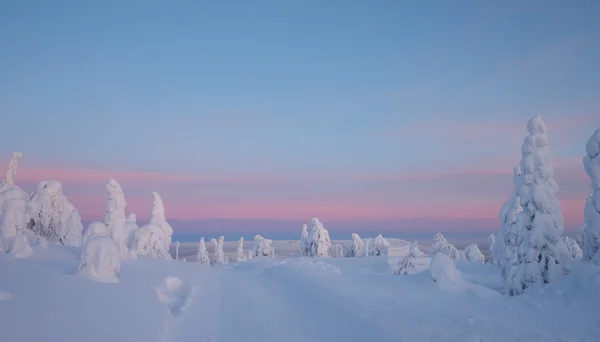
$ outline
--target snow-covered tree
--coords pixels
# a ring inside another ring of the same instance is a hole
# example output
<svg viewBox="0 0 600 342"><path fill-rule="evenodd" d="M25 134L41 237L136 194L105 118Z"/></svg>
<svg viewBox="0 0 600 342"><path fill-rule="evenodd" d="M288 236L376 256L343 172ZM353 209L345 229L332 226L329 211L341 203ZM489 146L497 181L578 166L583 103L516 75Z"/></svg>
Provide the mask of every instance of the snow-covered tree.
<svg viewBox="0 0 600 342"><path fill-rule="evenodd" d="M176 241L176 258L174 259L179 260L179 249L180 245L179 241Z"/></svg>
<svg viewBox="0 0 600 342"><path fill-rule="evenodd" d="M309 239L309 235L306 224L303 224L300 243L301 255L304 256L309 255L309 247L310 245L308 239Z"/></svg>
<svg viewBox="0 0 600 342"><path fill-rule="evenodd" d="M11 159L8 164L6 168L5 174L4 181L3 183L8 186L14 186L17 178L17 170L19 161L23 156L23 154L19 152L13 152Z"/></svg>
<svg viewBox="0 0 600 342"><path fill-rule="evenodd" d="M320 257L329 255L329 250L331 247L331 241L328 232L323 225L316 217L312 219L313 228L309 237L309 256L316 256Z"/></svg>
<svg viewBox="0 0 600 342"><path fill-rule="evenodd" d="M517 218L523 210L518 192L519 187L522 183L522 176L521 165L519 164L513 168L513 181L515 185L515 191L507 201L502 206L499 214L499 218L502 224L501 230L497 233L497 237L494 249L489 252L494 254L495 265L499 267L503 280L506 276L507 270L517 264L517 249L522 240L517 223Z"/></svg>
<svg viewBox="0 0 600 342"><path fill-rule="evenodd" d="M78 270L78 274L86 276L96 281L105 282L118 282L118 276L121 265L121 253L117 245L111 237L107 236L94 236L87 240L82 250L81 261Z"/></svg>
<svg viewBox="0 0 600 342"><path fill-rule="evenodd" d="M582 235L583 245L583 252L582 261L589 261L594 264L600 265L600 173L600 129L597 129L587 142L586 147L586 155L583 160L584 167L590 179L591 183L592 192L588 198L584 210L585 222Z"/></svg>
<svg viewBox="0 0 600 342"><path fill-rule="evenodd" d="M173 229L166 220L164 212L164 205L158 193L153 192L153 202L149 222L135 231L132 245L135 247L135 251L137 255L146 255L162 259L170 259L172 258L169 252L169 248L172 240Z"/></svg>
<svg viewBox="0 0 600 342"><path fill-rule="evenodd" d="M340 244L336 244L334 245L333 245L330 252L331 252L331 257L337 258L341 258L344 257L344 249L342 245Z"/></svg>
<svg viewBox="0 0 600 342"><path fill-rule="evenodd" d="M415 267L414 260L419 257L423 253L418 249L417 242L418 241L414 241L410 246L407 254L402 258L401 258L396 266L393 270L394 275L408 275L416 273L416 269Z"/></svg>
<svg viewBox="0 0 600 342"><path fill-rule="evenodd" d="M464 251L466 261L480 263L485 263L485 257L480 250L477 245L478 244L471 244L466 247Z"/></svg>
<svg viewBox="0 0 600 342"><path fill-rule="evenodd" d="M377 235L373 241L372 248L372 255L378 256L381 255L387 255L388 250L391 246L389 242L380 234L378 235Z"/></svg>
<svg viewBox="0 0 600 342"><path fill-rule="evenodd" d="M236 262L242 262L246 260L246 256L245 258L243 247L244 241L243 237L241 237L238 244L236 255Z"/></svg>
<svg viewBox="0 0 600 342"><path fill-rule="evenodd" d="M513 234L516 245L516 258L505 264L506 270L504 274L505 292L511 295L518 295L524 292L529 287L547 284L557 277L569 272L569 264L565 261L565 257L568 252L561 237L564 225L564 221L560 208L560 204L556 196L558 188L553 176L552 158L548 147L547 128L540 116L535 116L529 120L527 127L529 134L524 140L520 165L522 174L517 185L517 195L523 210L519 212L512 232L502 231L507 241L506 235Z"/></svg>
<svg viewBox="0 0 600 342"><path fill-rule="evenodd" d="M220 235L217 245L216 256L215 260L217 265L218 264L226 264L228 263L223 250L224 241L224 237Z"/></svg>
<svg viewBox="0 0 600 342"><path fill-rule="evenodd" d="M84 231L83 234L82 242L82 246L85 245L86 241L90 238L94 236L107 236L108 234L108 229L104 223L100 221L92 221Z"/></svg>
<svg viewBox="0 0 600 342"><path fill-rule="evenodd" d="M247 255L247 260L252 260L254 256L253 251L254 250L248 250Z"/></svg>
<svg viewBox="0 0 600 342"><path fill-rule="evenodd" d="M573 259L577 260L581 260L583 255L582 250L576 241L564 235L563 240L563 241L569 252L569 254Z"/></svg>
<svg viewBox="0 0 600 342"><path fill-rule="evenodd" d="M109 235L115 242L119 248L122 258L129 258L129 250L128 248L130 240L125 227L126 215L125 213L126 203L123 190L119 183L114 179L109 179L106 185L106 189L108 193L108 197L106 205L106 212L104 222L107 226Z"/></svg>
<svg viewBox="0 0 600 342"><path fill-rule="evenodd" d="M434 243L431 248L433 253L441 253L445 254L454 260L460 260L460 254L454 245L450 244L444 236L440 233L436 233L434 237Z"/></svg>
<svg viewBox="0 0 600 342"><path fill-rule="evenodd" d="M36 234L45 238L50 242L60 243L64 243L68 219L74 208L63 193L61 183L56 181L41 181L32 195L30 200L27 205L26 216L27 228Z"/></svg>
<svg viewBox="0 0 600 342"><path fill-rule="evenodd" d="M253 254L254 257L270 257L274 258L274 249L272 246L272 240L263 238L262 236L258 235L256 235L254 239Z"/></svg>
<svg viewBox="0 0 600 342"><path fill-rule="evenodd" d="M197 254L196 262L203 265L209 265L210 267L210 259L205 244L204 237L201 237L198 249Z"/></svg>
<svg viewBox="0 0 600 342"><path fill-rule="evenodd" d="M67 224L65 237L64 244L70 246L78 247L82 247L82 239L83 227L80 216L77 210L73 209L67 221Z"/></svg>
<svg viewBox="0 0 600 342"><path fill-rule="evenodd" d="M489 252L488 259L489 263L495 265L497 257L494 253L496 243L496 236L495 234L491 234L488 236L489 246Z"/></svg>
<svg viewBox="0 0 600 342"><path fill-rule="evenodd" d="M437 252L433 256L429 266L429 271L432 278L438 285L443 286L453 286L460 282L460 275L456 268L455 261L446 254L445 253Z"/></svg>
<svg viewBox="0 0 600 342"><path fill-rule="evenodd" d="M352 233L352 243L350 256L353 257L361 257L363 256L364 248L364 244L362 240L358 234L356 233Z"/></svg>
<svg viewBox="0 0 600 342"><path fill-rule="evenodd" d="M135 248L132 244L133 238L135 233L139 228L139 227L136 221L137 221L136 214L132 213L130 213L127 217L125 223L125 227L126 237L127 235L129 240L128 244L129 248Z"/></svg>
<svg viewBox="0 0 600 342"><path fill-rule="evenodd" d="M11 199L5 202L1 212L0 221L0 241L4 240L4 239L16 236L21 234L26 226L25 218L26 202L22 199Z"/></svg>
<svg viewBox="0 0 600 342"><path fill-rule="evenodd" d="M212 237L210 241L213 249L213 251L211 255L211 265L215 265L217 264L218 252L218 243L216 239Z"/></svg>

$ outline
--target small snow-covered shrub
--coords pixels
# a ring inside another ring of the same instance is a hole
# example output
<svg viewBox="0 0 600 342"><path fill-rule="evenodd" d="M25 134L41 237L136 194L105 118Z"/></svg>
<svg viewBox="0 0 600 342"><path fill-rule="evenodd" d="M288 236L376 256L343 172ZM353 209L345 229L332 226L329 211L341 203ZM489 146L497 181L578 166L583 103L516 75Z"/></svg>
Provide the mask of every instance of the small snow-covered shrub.
<svg viewBox="0 0 600 342"><path fill-rule="evenodd" d="M577 260L581 260L582 256L583 255L582 250L575 240L565 236L563 238L563 243L564 241L565 245L569 252L569 254L573 259Z"/></svg>
<svg viewBox="0 0 600 342"><path fill-rule="evenodd" d="M450 244L447 240L441 233L437 233L434 237L434 243L432 246L432 253L442 253L448 255L452 259L456 260L460 260L461 258L460 252L456 248L454 245Z"/></svg>
<svg viewBox="0 0 600 342"><path fill-rule="evenodd" d="M402 258L401 258L396 266L392 271L396 275L407 275L414 274L416 271L414 260L423 253L418 249L416 241L411 244L409 248L409 252Z"/></svg>
<svg viewBox="0 0 600 342"><path fill-rule="evenodd" d="M383 255L387 255L388 250L391 246L389 242L380 234L378 235L377 235L373 241L371 254L375 256Z"/></svg>
<svg viewBox="0 0 600 342"><path fill-rule="evenodd" d="M263 238L262 236L258 235L256 235L254 239L253 254L254 257L270 257L274 258L274 249L272 246L272 240Z"/></svg>
<svg viewBox="0 0 600 342"><path fill-rule="evenodd" d="M15 258L27 258L31 255L33 251L29 243L28 239L26 235L18 235L5 239L2 241L4 245L4 250L10 255Z"/></svg>
<svg viewBox="0 0 600 342"><path fill-rule="evenodd" d="M82 245L85 245L86 241L93 236L107 236L108 234L108 229L104 223L100 221L92 221L85 230L83 234L82 243Z"/></svg>
<svg viewBox="0 0 600 342"><path fill-rule="evenodd" d="M455 261L444 253L438 252L433 257L430 263L429 267L429 271L431 276L433 280L441 285L456 285L460 278L460 276L456 268Z"/></svg>
<svg viewBox="0 0 600 342"><path fill-rule="evenodd" d="M325 256L329 256L329 251L331 247L331 241L328 232L323 225L316 217L312 219L313 228L309 237L309 251L307 255L315 257Z"/></svg>
<svg viewBox="0 0 600 342"><path fill-rule="evenodd" d="M209 265L210 267L210 259L205 244L204 237L201 237L197 253L197 257L196 262L203 265Z"/></svg>
<svg viewBox="0 0 600 342"><path fill-rule="evenodd" d="M483 263L485 263L485 257L481 252L477 245L478 244L471 244L466 247L464 251L466 260L470 262Z"/></svg>
<svg viewBox="0 0 600 342"><path fill-rule="evenodd" d="M78 274L86 276L96 281L105 282L118 282L118 276L121 265L121 254L119 249L113 239L107 236L94 236L87 240L82 250L81 261L78 270Z"/></svg>

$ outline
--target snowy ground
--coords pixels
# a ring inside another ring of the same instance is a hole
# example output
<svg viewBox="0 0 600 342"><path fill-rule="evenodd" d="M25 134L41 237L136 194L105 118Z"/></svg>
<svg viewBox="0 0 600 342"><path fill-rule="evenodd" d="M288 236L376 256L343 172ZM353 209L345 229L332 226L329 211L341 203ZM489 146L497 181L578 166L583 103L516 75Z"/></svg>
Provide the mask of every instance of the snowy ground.
<svg viewBox="0 0 600 342"><path fill-rule="evenodd" d="M28 259L13 259L5 254L0 254L0 341L144 341L213 341L231 342L248 341L327 341L600 341L600 268L581 264L569 275L538 291L515 297L499 295L500 279L493 266L458 262L461 282L448 287L432 281L427 271L411 276L394 276L389 271L389 264L399 257L344 258L340 259L285 257L284 241L275 245L280 251L276 259L255 259L249 262L212 267L203 267L191 262L163 261L146 258L123 262L118 284L99 283L75 274L79 263L80 249L51 245L46 249L34 245L34 255ZM186 244L181 255L196 254ZM394 249L400 254L404 245L396 240ZM228 245L231 257L234 243Z"/></svg>

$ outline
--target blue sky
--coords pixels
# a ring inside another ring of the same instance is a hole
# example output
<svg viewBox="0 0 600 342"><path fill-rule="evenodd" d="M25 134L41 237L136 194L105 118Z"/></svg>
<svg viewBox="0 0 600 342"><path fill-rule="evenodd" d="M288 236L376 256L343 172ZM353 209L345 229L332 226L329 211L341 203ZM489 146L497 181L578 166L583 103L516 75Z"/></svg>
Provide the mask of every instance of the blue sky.
<svg viewBox="0 0 600 342"><path fill-rule="evenodd" d="M585 141L600 124L600 68L596 67L600 58L600 4L596 1L438 1L416 2L388 1L215 2L203 1L18 1L0 3L0 111L3 115L0 154L7 156L14 150L23 150L24 181L37 182L46 170L63 170L66 193L72 180L66 170L79 170L81 175L98 169L110 174L141 172L226 179L218 182L169 180L138 182L128 190L141 199L130 198L131 207L142 208L142 194L160 187L167 206L189 209L173 210L175 218L229 218L268 218L268 208L283 203L294 219L312 212L341 219L370 218L400 219L415 211L426 220L429 207L457 205L451 219L469 219L468 209L485 199L489 201L476 217L496 221L492 208L510 195L510 170L518 161L527 118L540 113L548 123L553 153L566 169L556 177L568 188L565 202L585 200L587 182L579 163ZM88 177L86 187L71 184L73 195L104 198L101 176ZM401 177L435 171L445 184L431 186L431 181L389 181L392 176ZM458 182L447 174L478 171L478 177ZM467 184L500 183L482 193L469 190ZM221 204L197 217L193 205ZM269 187L264 183L275 179L286 184ZM89 209L89 217L102 212L101 208ZM572 222L576 223L577 204L573 204ZM570 179L571 170L579 169L579 176ZM503 176L485 178L492 170ZM293 207L305 207L307 211L295 212Z"/></svg>

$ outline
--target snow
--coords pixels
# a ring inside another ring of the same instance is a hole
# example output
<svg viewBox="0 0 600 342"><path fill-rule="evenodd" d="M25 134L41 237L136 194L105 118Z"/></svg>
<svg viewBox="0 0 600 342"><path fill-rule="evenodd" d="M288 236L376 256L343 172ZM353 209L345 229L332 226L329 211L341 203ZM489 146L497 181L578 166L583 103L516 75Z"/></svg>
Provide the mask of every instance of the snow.
<svg viewBox="0 0 600 342"><path fill-rule="evenodd" d="M3 239L15 236L22 233L26 225L25 218L26 202L22 199L10 199L5 202L1 212L2 216L0 218L0 243Z"/></svg>
<svg viewBox="0 0 600 342"><path fill-rule="evenodd" d="M452 342L475 341L497 342L512 341L594 341L600 339L600 329L597 318L600 313L600 266L580 263L567 275L556 280L541 290L533 290L517 297L501 296L502 281L493 265L454 261L444 256L446 266L456 263L456 271L440 270L435 283L428 271L406 276L395 276L388 270L388 261L396 257L384 256L356 258L300 258L296 257L256 258L243 263L204 268L193 262L179 262L148 258L122 261L117 283L105 284L76 275L79 262L78 248L51 244L46 250L33 245L33 255L26 259L14 259L5 254L0 255L0 300L0 330L5 341L165 341L172 342L195 341L219 341L223 342L254 341L326 342L335 341L448 341ZM288 245L297 252L300 240L272 242L278 250ZM390 255L411 245L390 239ZM232 241L224 248L234 254L239 241ZM23 329L22 322L37 322L28 329ZM104 238L113 244L114 255L119 256L118 249L109 237ZM189 246L182 242L180 254ZM434 269L441 262L432 260ZM42 281L31 281L32 274ZM82 314L81 307L90 308Z"/></svg>
<svg viewBox="0 0 600 342"><path fill-rule="evenodd" d="M93 236L107 236L108 234L108 229L104 223L100 221L92 221L85 230L83 234L82 241L82 245L84 245L85 244L87 240Z"/></svg>
<svg viewBox="0 0 600 342"><path fill-rule="evenodd" d="M448 242L446 238L440 233L436 233L434 237L434 243L431 248L432 253L442 253L448 255L452 259L457 260L461 260L461 255L456 247Z"/></svg>
<svg viewBox="0 0 600 342"><path fill-rule="evenodd" d="M364 256L364 250L365 252L364 243L360 237L357 233L352 233L352 241L350 257L360 257Z"/></svg>
<svg viewBox="0 0 600 342"><path fill-rule="evenodd" d="M246 260L246 256L245 258L243 247L244 241L243 237L241 237L238 244L238 248L237 248L235 261L238 262L242 262Z"/></svg>
<svg viewBox="0 0 600 342"><path fill-rule="evenodd" d="M259 235L256 235L254 239L253 257L274 257L275 251L272 245L273 241L269 239L266 239Z"/></svg>
<svg viewBox="0 0 600 342"><path fill-rule="evenodd" d="M430 264L429 268L429 272L433 280L442 286L457 285L459 281L460 277L455 264L454 260L447 255L438 251L433 257Z"/></svg>
<svg viewBox="0 0 600 342"><path fill-rule="evenodd" d="M80 247L82 246L83 231L83 227L80 216L77 210L73 209L68 219L67 224L65 237L64 244L69 246Z"/></svg>
<svg viewBox="0 0 600 342"><path fill-rule="evenodd" d="M113 283L118 281L118 276L121 266L121 253L117 245L112 238L105 236L94 236L87 240L81 252L81 261L77 271L81 275L86 276L95 281Z"/></svg>
<svg viewBox="0 0 600 342"><path fill-rule="evenodd" d="M308 229L306 224L303 224L301 235L300 244L300 254L304 256L306 256L310 255L310 251L309 236Z"/></svg>
<svg viewBox="0 0 600 342"><path fill-rule="evenodd" d="M474 262L479 263L485 263L485 257L481 252L477 244L470 244L465 248L464 252L466 261Z"/></svg>
<svg viewBox="0 0 600 342"><path fill-rule="evenodd" d="M19 161L23 156L23 154L19 152L14 152L7 166L5 171L5 175L3 183L6 186L14 186L17 179L17 170Z"/></svg>
<svg viewBox="0 0 600 342"><path fill-rule="evenodd" d="M67 221L72 212L75 208L63 193L61 183L57 181L48 180L46 181L40 181L30 200L27 205L26 214L27 227L37 235L44 237L50 242L59 243L64 243Z"/></svg>
<svg viewBox="0 0 600 342"><path fill-rule="evenodd" d="M131 247L135 255L149 256L162 259L171 259L169 252L169 248L171 243L173 230L169 223L166 221L163 202L158 193L153 192L153 199L149 222L133 232L133 236L131 239Z"/></svg>
<svg viewBox="0 0 600 342"><path fill-rule="evenodd" d="M586 155L583 160L584 167L590 179L592 192L588 198L584 208L585 223L584 223L582 236L583 244L582 246L583 254L582 260L589 261L600 266L600 173L600 129L597 129L589 139L586 145Z"/></svg>
<svg viewBox="0 0 600 342"><path fill-rule="evenodd" d="M306 255L316 257L329 256L329 251L332 246L328 231L324 227L322 223L316 217L312 219L312 230L310 235L308 239L308 250Z"/></svg>
<svg viewBox="0 0 600 342"><path fill-rule="evenodd" d="M11 256L15 258L27 258L31 255L33 251L29 243L29 241L26 235L20 235L8 238L7 238L2 241L4 245L3 247L6 252Z"/></svg>
<svg viewBox="0 0 600 342"><path fill-rule="evenodd" d="M370 246L371 247L370 254L375 256L382 255L387 255L388 249L390 247L390 243L380 234L375 237L375 238Z"/></svg>
<svg viewBox="0 0 600 342"><path fill-rule="evenodd" d="M125 226L126 222L126 216L125 212L126 204L124 193L121 186L116 180L111 178L107 181L106 188L108 195L106 206L106 210L104 222L108 230L108 234L118 246L122 258L128 258L130 255L129 251L130 237Z"/></svg>
<svg viewBox="0 0 600 342"><path fill-rule="evenodd" d="M510 232L514 237L514 251L510 250L505 258L511 261L505 262L506 268L504 272L505 288L506 293L513 295L521 294L530 287L539 287L549 283L558 277L568 273L570 263L566 258L568 251L561 237L564 225L564 219L561 213L560 203L557 198L558 186L553 177L552 159L548 145L547 129L540 116L535 116L529 120L527 127L529 134L524 141L522 149L522 159L520 163L521 177L515 179L515 183L522 210L518 214L513 228Z"/></svg>
<svg viewBox="0 0 600 342"><path fill-rule="evenodd" d="M583 254L582 250L576 241L566 236L563 236L563 241L569 252L569 254L573 259L577 260L581 260Z"/></svg>
<svg viewBox="0 0 600 342"><path fill-rule="evenodd" d="M196 257L196 262L203 265L207 265L210 266L210 259L205 244L204 238L203 236L200 240Z"/></svg>

